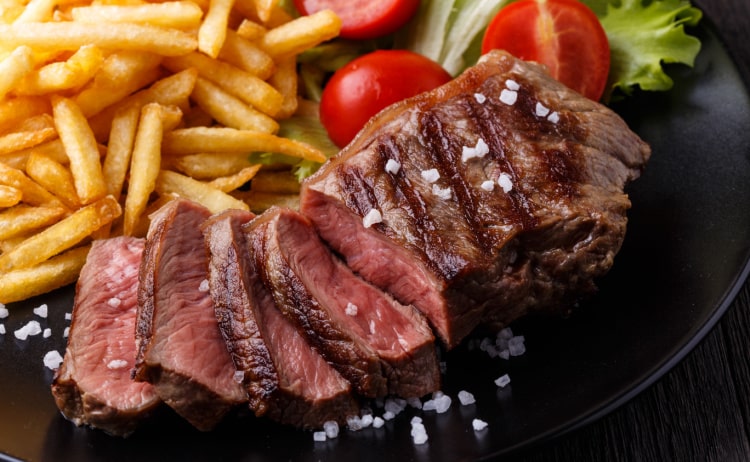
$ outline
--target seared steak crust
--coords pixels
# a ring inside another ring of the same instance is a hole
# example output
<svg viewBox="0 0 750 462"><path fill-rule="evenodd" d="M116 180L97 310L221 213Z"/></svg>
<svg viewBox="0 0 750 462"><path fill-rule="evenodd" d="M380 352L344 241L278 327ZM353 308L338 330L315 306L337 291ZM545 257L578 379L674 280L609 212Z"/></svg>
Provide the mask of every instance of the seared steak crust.
<svg viewBox="0 0 750 462"><path fill-rule="evenodd" d="M612 110L579 95L551 78L541 66L518 60L498 50L485 56L480 63L447 85L390 107L371 120L358 137L303 184L300 210L314 222L321 235L359 275L424 312L445 344L452 348L484 319L507 322L530 310L567 308L570 301L593 291L595 279L608 271L624 237L629 200L623 191L626 182L637 178L651 151ZM383 219L367 228L363 220L374 208Z"/></svg>

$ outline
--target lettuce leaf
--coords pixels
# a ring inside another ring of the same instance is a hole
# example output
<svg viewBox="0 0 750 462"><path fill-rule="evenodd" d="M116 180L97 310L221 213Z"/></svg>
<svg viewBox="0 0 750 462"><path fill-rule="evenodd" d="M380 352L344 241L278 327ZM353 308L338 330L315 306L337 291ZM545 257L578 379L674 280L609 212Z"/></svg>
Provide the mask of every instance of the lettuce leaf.
<svg viewBox="0 0 750 462"><path fill-rule="evenodd" d="M621 0L619 5L609 4L600 20L608 36L611 52L611 65L607 88L603 98L605 102L631 95L636 88L649 91L664 91L672 88L673 80L666 74L663 64L678 63L693 67L695 59L701 48L700 40L686 33L685 26L696 26L702 17L702 11L692 6L688 0ZM583 0L594 9L600 11L602 0Z"/></svg>

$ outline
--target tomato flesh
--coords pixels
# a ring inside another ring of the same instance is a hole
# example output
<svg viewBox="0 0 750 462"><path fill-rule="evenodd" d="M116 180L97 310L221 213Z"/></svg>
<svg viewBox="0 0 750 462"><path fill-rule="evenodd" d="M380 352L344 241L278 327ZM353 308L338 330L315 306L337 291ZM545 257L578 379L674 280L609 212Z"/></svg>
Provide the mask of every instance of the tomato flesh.
<svg viewBox="0 0 750 462"><path fill-rule="evenodd" d="M332 141L340 147L347 145L363 127L368 120L381 110L392 104L425 91L431 90L451 80L451 76L437 63L421 55L405 50L378 50L355 59L334 73L323 90L320 107L320 118Z"/></svg>
<svg viewBox="0 0 750 462"><path fill-rule="evenodd" d="M377 38L394 32L404 25L417 11L420 0L293 0L297 9L302 15L308 15L324 9L329 9L335 12L342 20L342 26L340 32L340 37L352 39L368 39Z"/></svg>
<svg viewBox="0 0 750 462"><path fill-rule="evenodd" d="M573 89L593 100L600 100L606 86L610 63L610 51L607 36L596 15L585 5L577 0L520 0L501 9L489 24L482 43L482 53L494 49L503 49L523 60L535 61L546 65L551 75Z"/></svg>

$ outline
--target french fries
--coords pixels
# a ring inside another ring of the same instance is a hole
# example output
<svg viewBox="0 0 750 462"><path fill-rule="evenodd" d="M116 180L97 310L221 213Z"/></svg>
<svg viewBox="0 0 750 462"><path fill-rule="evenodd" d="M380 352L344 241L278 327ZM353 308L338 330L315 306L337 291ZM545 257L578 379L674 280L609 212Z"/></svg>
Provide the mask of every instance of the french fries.
<svg viewBox="0 0 750 462"><path fill-rule="evenodd" d="M269 172L250 153L274 153L322 163L327 159L322 152L308 144L278 136L281 121L295 114L299 106L295 55L337 35L341 22L329 11L295 19L273 0L65 0L5 0L0 11L0 303L11 303L44 293L74 282L85 261L92 240L122 234L143 237L147 232L150 214L178 196L194 200L216 213L232 207L259 212L275 204L296 207L299 184L289 169Z"/></svg>

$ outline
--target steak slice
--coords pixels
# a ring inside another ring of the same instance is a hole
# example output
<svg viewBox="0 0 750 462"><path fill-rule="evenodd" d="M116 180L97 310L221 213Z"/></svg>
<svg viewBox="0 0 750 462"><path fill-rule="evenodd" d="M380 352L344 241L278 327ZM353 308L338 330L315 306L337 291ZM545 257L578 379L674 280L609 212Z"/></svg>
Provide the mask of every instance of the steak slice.
<svg viewBox="0 0 750 462"><path fill-rule="evenodd" d="M138 272L144 247L144 240L130 237L117 237L111 239L94 241L78 279L67 346L61 367L56 371L51 387L55 402L65 417L78 425L90 425L113 435L128 436L161 402L153 387L147 383L134 382L129 375L137 357L134 334L137 305Z"/></svg>
<svg viewBox="0 0 750 462"><path fill-rule="evenodd" d="M244 388L235 379L235 369L218 325L208 287L208 260L200 224L211 215L203 206L184 199L175 199L152 215L139 276L138 315L135 335L138 348L134 376L138 380L152 383L161 399L198 429L204 431L212 429L230 409L246 400Z"/></svg>
<svg viewBox="0 0 750 462"><path fill-rule="evenodd" d="M273 208L251 223L248 229L254 250L262 246L265 280L278 306L292 320L308 339L341 374L353 383L356 391L369 398L392 394L404 397L419 397L439 389L440 378L434 337L426 321L414 307L402 305L380 290L358 277L326 247L307 218L289 209Z"/></svg>
<svg viewBox="0 0 750 462"><path fill-rule="evenodd" d="M650 149L615 112L572 91L549 76L541 65L521 61L502 51L493 51L457 78L442 87L391 106L372 119L354 141L302 184L300 210L314 222L322 238L362 277L423 312L447 347L453 347L481 322L507 323L529 311L568 309L572 302L595 291L595 280L609 270L624 238L630 204L624 186L638 177L650 155Z"/></svg>
<svg viewBox="0 0 750 462"><path fill-rule="evenodd" d="M210 254L209 284L221 330L236 368L243 374L250 409L258 416L266 416L281 423L309 429L321 428L326 421L335 420L343 424L347 416L358 415L358 405L351 392L351 385L316 352L277 308L271 295L261 280L258 267L263 261L250 251L246 237L241 227L255 216L250 212L231 210L213 216L203 224L202 228Z"/></svg>

